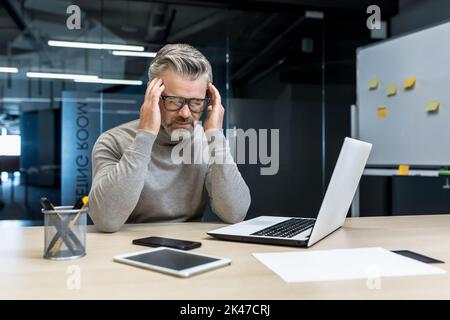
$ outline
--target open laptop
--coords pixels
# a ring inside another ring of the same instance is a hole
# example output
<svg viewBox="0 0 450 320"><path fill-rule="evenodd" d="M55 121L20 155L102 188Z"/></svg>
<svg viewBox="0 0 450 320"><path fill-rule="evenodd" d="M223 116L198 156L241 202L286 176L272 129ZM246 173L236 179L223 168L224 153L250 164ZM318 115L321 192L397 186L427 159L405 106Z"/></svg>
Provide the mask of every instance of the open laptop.
<svg viewBox="0 0 450 320"><path fill-rule="evenodd" d="M207 234L216 238L226 240L305 247L309 247L341 227L344 223L371 150L372 144L346 137L341 150L319 212L317 219L292 217L262 216L235 224L210 231Z"/></svg>

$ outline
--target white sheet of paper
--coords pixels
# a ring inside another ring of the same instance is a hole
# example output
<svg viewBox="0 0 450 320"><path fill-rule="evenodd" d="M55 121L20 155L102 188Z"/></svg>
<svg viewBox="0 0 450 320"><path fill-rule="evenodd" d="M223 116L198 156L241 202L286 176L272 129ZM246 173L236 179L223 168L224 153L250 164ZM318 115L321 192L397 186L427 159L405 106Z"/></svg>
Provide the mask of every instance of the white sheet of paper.
<svg viewBox="0 0 450 320"><path fill-rule="evenodd" d="M360 279L365 279L377 277L402 276L445 274L446 271L428 264L409 258L399 255L383 248L376 247L374 248L361 248L297 252L257 253L253 254L257 259L282 278L285 282L308 282L341 280Z"/></svg>

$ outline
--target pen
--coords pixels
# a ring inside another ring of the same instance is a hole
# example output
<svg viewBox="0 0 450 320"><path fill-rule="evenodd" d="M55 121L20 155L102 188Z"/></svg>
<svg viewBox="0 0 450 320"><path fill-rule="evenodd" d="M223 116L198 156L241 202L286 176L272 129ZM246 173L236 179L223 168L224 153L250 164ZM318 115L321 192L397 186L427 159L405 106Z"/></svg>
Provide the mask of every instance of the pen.
<svg viewBox="0 0 450 320"><path fill-rule="evenodd" d="M73 227L77 221L81 213L87 204L88 202L88 198L89 197L85 196L81 198L81 200L82 204L80 209L77 214L73 219L73 220L69 222L68 227L68 231L72 233L71 228ZM56 243L51 251L50 251L52 255L56 254L60 248L63 240L60 237ZM78 204L78 200L77 202L76 206Z"/></svg>
<svg viewBox="0 0 450 320"><path fill-rule="evenodd" d="M77 214L71 222L70 220L69 227L69 228L73 227L74 223L75 224L79 217L83 209L84 209L88 202L88 198L89 197L85 196L81 198L81 200L82 204L80 209Z"/></svg>
<svg viewBox="0 0 450 320"><path fill-rule="evenodd" d="M47 197L43 197L40 199L41 205L45 210L55 210L54 206L52 204L48 199ZM58 217L62 218L61 217L57 211L57 213Z"/></svg>
<svg viewBox="0 0 450 320"><path fill-rule="evenodd" d="M72 209L81 209L83 207L84 203L84 201L88 202L86 201L88 200L84 199L86 197L80 197L75 204Z"/></svg>
<svg viewBox="0 0 450 320"><path fill-rule="evenodd" d="M58 238L63 238L62 241L64 241L67 247L71 252L72 254L76 253L72 245L70 242L61 230L62 226L54 225L57 229L57 231L53 238L49 244L47 249L47 253L49 253L51 249L55 244ZM60 214L55 208L54 206L47 197L42 197L40 200L41 206L45 209L43 210L48 210L55 211L61 223L65 222L64 221L64 218ZM78 239L75 234L69 230L68 234L75 243L80 243Z"/></svg>

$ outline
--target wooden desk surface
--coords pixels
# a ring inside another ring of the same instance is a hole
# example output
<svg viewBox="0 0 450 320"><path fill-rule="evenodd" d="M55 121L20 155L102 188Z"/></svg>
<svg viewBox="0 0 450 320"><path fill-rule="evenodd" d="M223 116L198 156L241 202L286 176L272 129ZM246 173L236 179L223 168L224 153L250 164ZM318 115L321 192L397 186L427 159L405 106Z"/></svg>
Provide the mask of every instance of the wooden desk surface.
<svg viewBox="0 0 450 320"><path fill-rule="evenodd" d="M90 228L87 240L87 256L73 261L50 261L42 259L44 236L43 227L0 227L0 299L214 299L450 299L450 215L432 216L359 218L347 219L345 226L309 249L230 242L215 240L206 235L207 231L220 226L216 224L199 223L127 225L119 232L114 234L101 234ZM409 249L447 262L436 266L446 270L448 274L428 276L382 278L380 289L369 289L365 280L340 281L290 284L286 283L252 256L256 252L275 252L299 250L316 250L380 246L391 250ZM113 262L113 256L147 249L130 243L133 239L152 235L202 241L202 246L196 252L232 258L232 265L186 279L182 279ZM70 265L80 269L81 281L79 290L68 289L67 284L70 279Z"/></svg>

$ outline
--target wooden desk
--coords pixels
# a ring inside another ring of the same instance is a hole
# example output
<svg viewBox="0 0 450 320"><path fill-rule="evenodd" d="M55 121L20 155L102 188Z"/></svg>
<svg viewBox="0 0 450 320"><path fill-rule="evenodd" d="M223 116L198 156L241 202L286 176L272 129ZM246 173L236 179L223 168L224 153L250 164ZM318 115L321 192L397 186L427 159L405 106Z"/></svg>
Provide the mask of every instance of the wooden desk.
<svg viewBox="0 0 450 320"><path fill-rule="evenodd" d="M22 227L6 226L0 227L0 299L7 299L214 299L442 299L450 299L450 215L436 216L358 218L348 219L345 226L309 249L239 243L214 240L204 233L220 225L199 223L128 225L116 234L101 234L90 228L87 240L87 256L78 260L66 261L50 261L42 259L44 236L43 227ZM379 246L389 249L409 249L447 262L438 266L449 272L444 275L386 278L381 279L381 289L368 289L366 280L361 280L290 284L286 283L252 256L253 252L274 252L298 250L312 250ZM233 265L186 279L182 279L113 262L114 255L138 251L147 248L131 245L132 239L152 235L162 236L201 241L203 245L196 252L232 258ZM81 274L81 289L69 290L65 284L71 276L67 272L70 266L79 267Z"/></svg>

